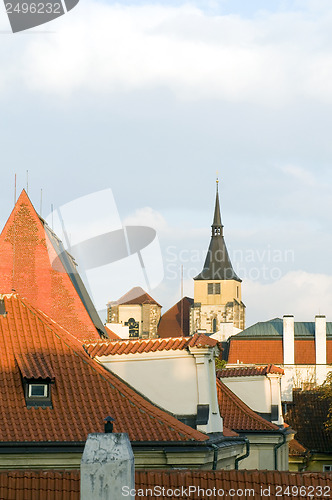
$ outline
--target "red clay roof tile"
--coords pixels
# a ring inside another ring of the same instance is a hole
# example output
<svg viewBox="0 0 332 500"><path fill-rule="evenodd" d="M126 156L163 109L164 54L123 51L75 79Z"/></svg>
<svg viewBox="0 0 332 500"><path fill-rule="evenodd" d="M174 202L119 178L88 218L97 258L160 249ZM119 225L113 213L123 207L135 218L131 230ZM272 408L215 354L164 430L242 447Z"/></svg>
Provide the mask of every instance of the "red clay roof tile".
<svg viewBox="0 0 332 500"><path fill-rule="evenodd" d="M32 305L41 309L66 329L81 339L96 339L100 337L68 274L58 258L56 269L52 267L51 260L57 257L50 240L39 217L31 203L25 191L23 190L0 236L0 289L2 293L10 293L14 290L27 298Z"/></svg>
<svg viewBox="0 0 332 500"><path fill-rule="evenodd" d="M210 489L219 491L220 495L209 498L221 498L221 489L228 496L232 495L235 500L250 498L254 500L262 499L261 488L265 491L265 497L274 500L287 500L291 499L298 500L305 498L310 494L312 498L323 498L322 493L332 491L332 473L243 470L220 470L216 471L204 470L157 470L136 470L135 475L135 488L137 492L136 499L142 498L140 491L156 487L168 489L167 499L172 500L198 499L198 488L205 489L207 494ZM7 500L80 500L80 471L76 470L70 471L61 470L57 471L43 470L28 471L15 470L11 471L0 471L0 497ZM196 491L188 492L188 486L196 487ZM187 492L181 492L182 487L187 488ZM148 495L151 500L158 497ZM254 490L253 494L248 490ZM270 487L270 494L267 493Z"/></svg>
<svg viewBox="0 0 332 500"><path fill-rule="evenodd" d="M73 335L62 328L53 320L21 298L16 294L3 297L8 315L0 317L0 442L32 442L36 441L79 442L85 441L89 432L103 432L103 420L108 414L115 418L114 432L128 432L131 441L203 441L207 439L206 435L185 425L146 400L119 378L104 368L85 353L80 342ZM16 359L24 359L23 368L25 375L35 374L36 366L30 362L35 359L44 360L45 373L40 370L37 374L47 375L46 367L51 367L54 382L51 386L52 407L28 409L26 403L21 380L22 375Z"/></svg>
<svg viewBox="0 0 332 500"><path fill-rule="evenodd" d="M190 316L190 308L194 301L191 298L185 297L163 314L160 320L158 327L158 333L159 337L163 338L172 337L184 337L189 336L190 332L189 324Z"/></svg>
<svg viewBox="0 0 332 500"><path fill-rule="evenodd" d="M133 304L135 305L152 304L163 307L158 303L146 292L140 287L134 287L122 297L118 299L115 303L119 305L128 305Z"/></svg>
<svg viewBox="0 0 332 500"><path fill-rule="evenodd" d="M224 378L234 377L257 376L264 376L268 374L278 374L283 375L285 370L272 364L264 366L246 366L230 367L226 367L217 371L217 377L221 379Z"/></svg>
<svg viewBox="0 0 332 500"><path fill-rule="evenodd" d="M101 340L84 343L84 348L91 357L127 354L143 353L167 350L183 350L189 347L213 347L218 346L221 350L221 346L219 342L203 334L196 334L191 337L170 338L158 339L160 338L143 340L121 340L117 341Z"/></svg>
<svg viewBox="0 0 332 500"><path fill-rule="evenodd" d="M217 378L217 392L220 415L222 416L224 424L228 427L237 432L244 431L279 431L279 427L263 418L251 409L222 382Z"/></svg>

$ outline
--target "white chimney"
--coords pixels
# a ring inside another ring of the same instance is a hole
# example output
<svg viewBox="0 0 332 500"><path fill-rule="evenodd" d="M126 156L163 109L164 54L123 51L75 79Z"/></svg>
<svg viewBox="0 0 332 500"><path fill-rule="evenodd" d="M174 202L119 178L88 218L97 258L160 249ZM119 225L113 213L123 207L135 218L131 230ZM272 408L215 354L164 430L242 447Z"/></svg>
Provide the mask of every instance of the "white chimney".
<svg viewBox="0 0 332 500"><path fill-rule="evenodd" d="M283 318L283 365L294 365L294 315L284 315Z"/></svg>
<svg viewBox="0 0 332 500"><path fill-rule="evenodd" d="M127 434L121 433L102 433L98 434L89 434L85 446L81 462L81 500L110 500L119 499L129 494L122 494L134 489L134 457L130 442Z"/></svg>
<svg viewBox="0 0 332 500"><path fill-rule="evenodd" d="M326 317L318 314L315 318L315 340L316 362L316 383L319 385L323 383L326 377L326 365L327 361L326 352Z"/></svg>

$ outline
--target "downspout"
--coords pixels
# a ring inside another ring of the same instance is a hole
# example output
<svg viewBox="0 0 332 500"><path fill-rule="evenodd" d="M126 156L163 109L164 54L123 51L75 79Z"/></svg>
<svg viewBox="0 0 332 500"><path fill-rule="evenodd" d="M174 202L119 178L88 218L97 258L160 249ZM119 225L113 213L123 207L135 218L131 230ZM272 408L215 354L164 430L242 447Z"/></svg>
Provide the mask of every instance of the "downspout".
<svg viewBox="0 0 332 500"><path fill-rule="evenodd" d="M238 470L239 468L238 463L243 460L249 456L250 452L250 443L247 437L244 438L244 439L246 446L246 450L245 454L235 459L235 470Z"/></svg>
<svg viewBox="0 0 332 500"><path fill-rule="evenodd" d="M278 464L277 455L278 449L286 443L286 433L284 432L282 432L282 438L283 436L282 442L276 445L275 444L274 451L274 460L275 470L278 470Z"/></svg>
<svg viewBox="0 0 332 500"><path fill-rule="evenodd" d="M217 470L218 453L219 448L218 447L217 445L213 444L211 444L212 447L214 451L213 465L212 470Z"/></svg>

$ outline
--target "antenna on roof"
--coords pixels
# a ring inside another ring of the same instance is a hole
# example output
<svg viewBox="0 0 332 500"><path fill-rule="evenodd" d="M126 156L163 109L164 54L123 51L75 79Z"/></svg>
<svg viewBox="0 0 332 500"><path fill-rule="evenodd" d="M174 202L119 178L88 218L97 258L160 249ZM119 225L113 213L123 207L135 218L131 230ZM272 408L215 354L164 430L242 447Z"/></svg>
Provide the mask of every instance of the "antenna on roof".
<svg viewBox="0 0 332 500"><path fill-rule="evenodd" d="M26 170L26 181L27 195L29 191L29 172L30 171Z"/></svg>
<svg viewBox="0 0 332 500"><path fill-rule="evenodd" d="M184 320L183 315L183 263L181 266L181 299L180 303L181 311L181 331L183 336L184 336L183 325Z"/></svg>
<svg viewBox="0 0 332 500"><path fill-rule="evenodd" d="M42 189L41 187L40 202L40 214L42 217Z"/></svg>

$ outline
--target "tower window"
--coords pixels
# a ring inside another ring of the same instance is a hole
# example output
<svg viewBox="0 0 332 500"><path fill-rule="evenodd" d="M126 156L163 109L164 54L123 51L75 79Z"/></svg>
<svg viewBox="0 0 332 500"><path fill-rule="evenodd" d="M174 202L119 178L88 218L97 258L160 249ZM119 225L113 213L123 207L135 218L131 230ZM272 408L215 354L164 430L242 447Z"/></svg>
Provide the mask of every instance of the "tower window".
<svg viewBox="0 0 332 500"><path fill-rule="evenodd" d="M208 294L211 295L215 294L216 295L220 295L221 291L221 287L220 283L208 283Z"/></svg>
<svg viewBox="0 0 332 500"><path fill-rule="evenodd" d="M139 323L134 320L136 319L132 318L129 318L127 322L125 322L125 325L129 327L129 337L139 337Z"/></svg>

